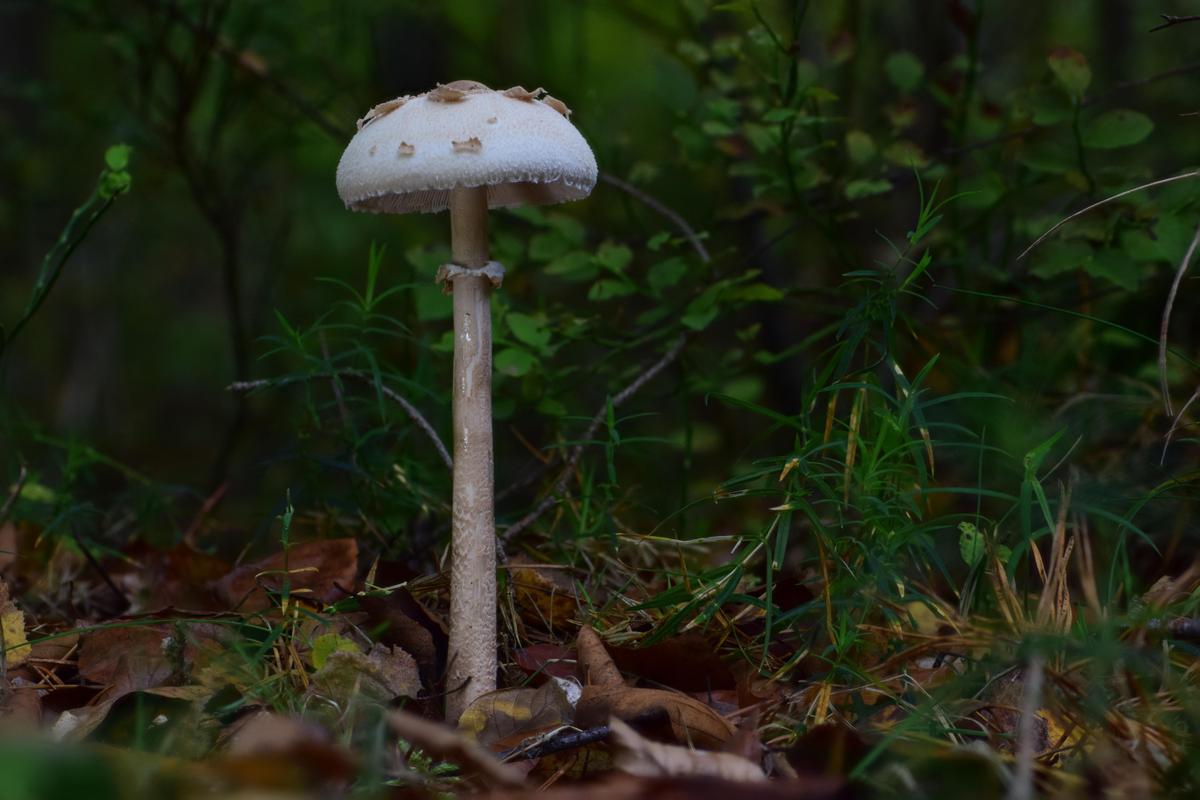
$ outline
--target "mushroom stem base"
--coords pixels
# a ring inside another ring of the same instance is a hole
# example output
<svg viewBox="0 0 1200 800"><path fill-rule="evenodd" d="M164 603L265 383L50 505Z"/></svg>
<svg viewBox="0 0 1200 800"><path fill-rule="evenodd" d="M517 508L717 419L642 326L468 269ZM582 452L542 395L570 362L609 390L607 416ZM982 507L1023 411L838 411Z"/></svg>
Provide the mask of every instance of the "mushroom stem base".
<svg viewBox="0 0 1200 800"><path fill-rule="evenodd" d="M497 653L496 554L493 490L493 456L491 390L492 359L491 354L490 280L485 274L461 273L452 279L455 335L453 406L453 515L451 561L451 600L446 719L453 724L473 699L496 688Z"/></svg>

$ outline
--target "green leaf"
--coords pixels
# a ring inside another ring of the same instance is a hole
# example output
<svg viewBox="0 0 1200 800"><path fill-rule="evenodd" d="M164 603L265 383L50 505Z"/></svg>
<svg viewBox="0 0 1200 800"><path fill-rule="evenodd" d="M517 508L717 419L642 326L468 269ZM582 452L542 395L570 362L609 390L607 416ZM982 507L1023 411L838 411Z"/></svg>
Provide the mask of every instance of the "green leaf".
<svg viewBox="0 0 1200 800"><path fill-rule="evenodd" d="M511 312L506 315L506 321L514 336L520 341L533 347L538 350L544 350L551 340L551 333L546 328L543 322L531 316L517 312Z"/></svg>
<svg viewBox="0 0 1200 800"><path fill-rule="evenodd" d="M670 240L672 234L668 231L661 231L650 238L647 242L647 248L652 251L657 251L666 243Z"/></svg>
<svg viewBox="0 0 1200 800"><path fill-rule="evenodd" d="M1090 261L1085 264L1085 271L1090 275L1106 279L1126 290L1134 291L1138 289L1140 274L1138 262L1120 250L1106 249L1096 253Z"/></svg>
<svg viewBox="0 0 1200 800"><path fill-rule="evenodd" d="M114 172L125 170L127 168L132 150L131 146L124 144L119 144L108 147L104 156L107 167Z"/></svg>
<svg viewBox="0 0 1200 800"><path fill-rule="evenodd" d="M620 280L604 279L593 284L588 293L588 299L594 301L602 301L631 294L635 291L635 286Z"/></svg>
<svg viewBox="0 0 1200 800"><path fill-rule="evenodd" d="M960 556L967 565L972 567L981 561L986 552L986 544L983 535L976 526L968 522L961 522L958 527L960 532L959 545Z"/></svg>
<svg viewBox="0 0 1200 800"><path fill-rule="evenodd" d="M909 140L898 140L887 147L883 153L886 160L898 166L910 168L927 166L928 158L917 144Z"/></svg>
<svg viewBox="0 0 1200 800"><path fill-rule="evenodd" d="M1146 138L1154 130L1154 125L1150 118L1139 112L1128 109L1113 109L1102 114L1088 122L1082 132L1081 138L1085 147L1100 149L1112 149L1134 145Z"/></svg>
<svg viewBox="0 0 1200 800"><path fill-rule="evenodd" d="M106 172L102 177L98 190L101 197L108 199L124 193L128 191L131 185L131 177L128 172L120 171L118 172Z"/></svg>
<svg viewBox="0 0 1200 800"><path fill-rule="evenodd" d="M844 190L845 195L848 200L855 200L888 192L892 189L892 184L886 179L858 179L847 183Z"/></svg>
<svg viewBox="0 0 1200 800"><path fill-rule="evenodd" d="M773 302L781 299L785 296L779 289L764 283L753 283L748 285L738 287L730 291L729 299L738 301L751 302L759 301L764 302Z"/></svg>
<svg viewBox="0 0 1200 800"><path fill-rule="evenodd" d="M601 265L618 274L622 272L632 260L632 251L627 246L608 242L604 242L597 251L596 258Z"/></svg>
<svg viewBox="0 0 1200 800"><path fill-rule="evenodd" d="M924 72L923 64L915 55L907 51L898 51L888 56L884 63L884 69L890 81L901 91L907 93L912 92L921 82Z"/></svg>
<svg viewBox="0 0 1200 800"><path fill-rule="evenodd" d="M1058 240L1043 244L1038 249L1034 266L1031 271L1035 275L1042 278L1051 278L1060 274L1085 266L1092 258L1092 250L1086 243L1076 240L1062 241Z"/></svg>
<svg viewBox="0 0 1200 800"><path fill-rule="evenodd" d="M845 134L845 145L848 157L854 164L862 164L872 159L877 151L872 137L864 131L858 130L851 130Z"/></svg>
<svg viewBox="0 0 1200 800"><path fill-rule="evenodd" d="M1086 58L1079 52L1069 47L1059 47L1050 53L1047 59L1047 63L1058 82L1073 98L1081 98L1091 82L1091 70Z"/></svg>
<svg viewBox="0 0 1200 800"><path fill-rule="evenodd" d="M523 348L509 347L498 352L494 360L494 366L497 371L510 376L519 377L529 372L536 362L535 356Z"/></svg>
<svg viewBox="0 0 1200 800"><path fill-rule="evenodd" d="M330 656L336 652L359 652L359 649L353 641L332 633L318 636L313 640L310 655L310 661L313 667L319 670L324 666Z"/></svg>
<svg viewBox="0 0 1200 800"><path fill-rule="evenodd" d="M1051 126L1071 119L1074 113L1073 106L1068 95L1058 86L1045 85L1032 88L1022 98L1025 109L1034 123L1041 126Z"/></svg>
<svg viewBox="0 0 1200 800"><path fill-rule="evenodd" d="M546 274L558 276L566 280L577 282L588 281L592 280L598 272L595 262L591 254L585 251L573 250L554 259L543 269Z"/></svg>
<svg viewBox="0 0 1200 800"><path fill-rule="evenodd" d="M558 232L545 232L534 235L530 240L529 251L530 258L537 261L549 261L565 254L572 248L572 243Z"/></svg>
<svg viewBox="0 0 1200 800"><path fill-rule="evenodd" d="M660 262L651 267L647 275L647 281L649 285L655 292L659 292L676 284L687 273L687 263L681 257L676 257Z"/></svg>

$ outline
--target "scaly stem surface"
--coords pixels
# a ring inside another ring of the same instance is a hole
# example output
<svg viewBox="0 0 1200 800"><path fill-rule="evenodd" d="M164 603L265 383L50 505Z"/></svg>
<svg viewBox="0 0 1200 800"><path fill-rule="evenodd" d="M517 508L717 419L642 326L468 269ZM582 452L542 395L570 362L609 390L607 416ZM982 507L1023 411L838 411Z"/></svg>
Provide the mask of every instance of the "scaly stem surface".
<svg viewBox="0 0 1200 800"><path fill-rule="evenodd" d="M493 493L493 455L491 389L492 358L489 278L481 274L458 274L452 279L454 332L453 393L453 518L451 559L451 602L447 684L446 721L453 725L472 700L496 688L497 655L496 548ZM486 188L456 189L451 202L452 260L461 267L482 269L488 261Z"/></svg>

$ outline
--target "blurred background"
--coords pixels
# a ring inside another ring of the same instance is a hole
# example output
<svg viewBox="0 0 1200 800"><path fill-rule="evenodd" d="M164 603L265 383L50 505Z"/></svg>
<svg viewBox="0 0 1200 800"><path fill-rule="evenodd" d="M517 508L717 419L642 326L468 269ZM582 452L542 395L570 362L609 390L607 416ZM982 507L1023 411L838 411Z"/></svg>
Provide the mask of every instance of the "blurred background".
<svg viewBox="0 0 1200 800"><path fill-rule="evenodd" d="M430 442L379 386L404 394L444 437L448 433L449 307L432 282L448 251L447 215L373 216L345 211L333 187L334 168L360 117L374 104L460 78L545 89L568 103L604 174L590 199L565 206L492 214L494 251L509 273L497 297L496 445L500 527L520 519L548 492L560 457L599 411L605 421L569 486L579 501L540 516L533 528L558 542L619 532L738 533L770 519L767 502L723 502L742 475L767 480L811 441L833 441L862 515L887 484L894 520L949 519L923 531L953 530L961 513L1002 526L1022 487L1026 454L1062 430L1043 469L1064 464L1046 483L1072 482L1075 500L1119 541L1132 538L1126 514L1159 549L1134 544L1130 558L1165 568L1195 544L1191 513L1196 448L1188 410L1164 455L1164 437L1198 380L1194 278L1183 278L1170 327L1170 415L1159 383L1156 342L1168 288L1200 218L1198 180L1134 194L1073 222L1023 260L1019 253L1066 214L1132 185L1196 168L1200 25L1149 32L1160 15L1200 12L1191 2L749 2L556 0L332 3L313 0L5 0L0 15L0 323L13 332L73 212L92 198L102 171L128 180L128 191L93 198L104 211L71 254L41 305L3 351L0 477L7 486L27 474L15 517L116 550L135 537L166 547L190 533L203 546L236 554L248 541L266 547L287 491L313 532L362 535L381 552L427 567L447 526L448 476ZM854 398L868 385L899 405L918 382L922 399L903 470L854 473L855 437L888 424ZM605 414L605 402L668 352L681 335L684 350L622 407ZM374 248L378 270L377 302L363 302ZM329 379L336 370L356 370L368 380ZM933 487L978 487L976 494L924 491Z"/></svg>

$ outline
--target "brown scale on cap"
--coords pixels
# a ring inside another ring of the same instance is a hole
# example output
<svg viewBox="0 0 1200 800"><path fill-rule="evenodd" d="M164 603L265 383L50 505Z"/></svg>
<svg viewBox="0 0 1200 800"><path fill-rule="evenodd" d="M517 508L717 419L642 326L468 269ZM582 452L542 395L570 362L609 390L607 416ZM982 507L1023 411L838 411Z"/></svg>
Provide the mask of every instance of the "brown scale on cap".
<svg viewBox="0 0 1200 800"><path fill-rule="evenodd" d="M564 103L551 95L547 94L542 100L543 103L549 106L566 118L569 118L571 111Z"/></svg>
<svg viewBox="0 0 1200 800"><path fill-rule="evenodd" d="M402 141L398 146L397 151L397 157L403 157L412 156L415 152L415 147L411 144Z"/></svg>
<svg viewBox="0 0 1200 800"><path fill-rule="evenodd" d="M477 81L465 80L460 80L445 84L440 84L424 96L428 99L435 102L462 102L468 95L492 91L489 87Z"/></svg>
<svg viewBox="0 0 1200 800"><path fill-rule="evenodd" d="M528 91L522 86L515 86L503 92L503 95L512 98L527 102L532 102L545 93L545 89L540 87L532 91Z"/></svg>
<svg viewBox="0 0 1200 800"><path fill-rule="evenodd" d="M454 152L468 152L477 153L482 150L482 143L478 137L472 137L464 141L452 141L452 145Z"/></svg>
<svg viewBox="0 0 1200 800"><path fill-rule="evenodd" d="M411 97L406 95L379 104L373 107L361 118L357 121L356 126L359 131L367 125L399 108L405 104Z"/></svg>

